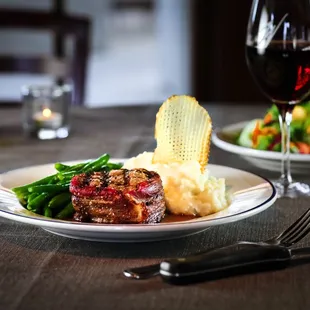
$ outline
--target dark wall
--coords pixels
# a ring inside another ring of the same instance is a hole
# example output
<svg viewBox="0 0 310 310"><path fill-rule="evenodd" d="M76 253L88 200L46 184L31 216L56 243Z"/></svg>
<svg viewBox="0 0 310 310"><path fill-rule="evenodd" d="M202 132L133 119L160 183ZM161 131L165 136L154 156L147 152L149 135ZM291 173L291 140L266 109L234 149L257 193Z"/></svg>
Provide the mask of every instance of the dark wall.
<svg viewBox="0 0 310 310"><path fill-rule="evenodd" d="M245 56L245 41L247 24L252 0L191 0L192 6L193 58L193 70L192 74L193 80L193 93L200 101L238 101L244 102L267 101L267 99L262 95L251 77L246 65Z"/></svg>

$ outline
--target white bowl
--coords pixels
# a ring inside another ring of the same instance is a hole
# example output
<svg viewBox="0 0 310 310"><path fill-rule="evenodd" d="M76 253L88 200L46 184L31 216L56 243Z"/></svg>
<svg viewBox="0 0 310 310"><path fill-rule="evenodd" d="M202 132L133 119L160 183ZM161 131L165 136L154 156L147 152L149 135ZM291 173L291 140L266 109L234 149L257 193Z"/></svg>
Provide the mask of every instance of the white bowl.
<svg viewBox="0 0 310 310"><path fill-rule="evenodd" d="M271 171L281 172L281 161L282 155L280 152L270 151L265 151L248 148L237 145L231 140L239 134L249 121L239 123L227 126L221 129L215 129L212 135L212 143L221 149L231 153L237 154L255 166L259 168ZM309 174L310 168L310 155L304 154L291 154L290 158L291 160L291 172L294 174Z"/></svg>

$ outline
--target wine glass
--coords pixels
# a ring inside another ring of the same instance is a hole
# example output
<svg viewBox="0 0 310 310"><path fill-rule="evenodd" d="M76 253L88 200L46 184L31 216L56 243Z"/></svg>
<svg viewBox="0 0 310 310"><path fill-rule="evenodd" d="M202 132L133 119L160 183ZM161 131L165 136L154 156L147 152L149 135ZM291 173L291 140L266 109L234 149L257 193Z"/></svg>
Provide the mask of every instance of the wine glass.
<svg viewBox="0 0 310 310"><path fill-rule="evenodd" d="M310 93L310 0L253 0L248 24L246 42L246 59L248 67L254 79L262 91L277 107L279 111L279 120L282 138L282 170L281 177L274 184L278 193L278 197L294 197L310 195L310 189L309 185L299 182L293 182L290 169L290 125L292 118L292 111L295 105L303 101Z"/></svg>

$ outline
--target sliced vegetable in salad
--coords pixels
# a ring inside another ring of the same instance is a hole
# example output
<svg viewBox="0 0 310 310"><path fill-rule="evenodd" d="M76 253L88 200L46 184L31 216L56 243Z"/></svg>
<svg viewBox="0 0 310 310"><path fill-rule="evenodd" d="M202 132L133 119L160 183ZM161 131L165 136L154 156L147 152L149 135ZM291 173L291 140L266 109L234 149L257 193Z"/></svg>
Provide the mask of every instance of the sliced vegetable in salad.
<svg viewBox="0 0 310 310"><path fill-rule="evenodd" d="M275 151L280 152L281 150L281 134L279 122L279 113L276 106L272 105L267 111L265 115L262 119L258 118L251 121L245 126L240 134L237 138L236 143L241 146L261 150ZM292 120L290 132L291 132L291 142L290 149L292 153L306 154L310 154L310 101L295 106L292 113Z"/></svg>

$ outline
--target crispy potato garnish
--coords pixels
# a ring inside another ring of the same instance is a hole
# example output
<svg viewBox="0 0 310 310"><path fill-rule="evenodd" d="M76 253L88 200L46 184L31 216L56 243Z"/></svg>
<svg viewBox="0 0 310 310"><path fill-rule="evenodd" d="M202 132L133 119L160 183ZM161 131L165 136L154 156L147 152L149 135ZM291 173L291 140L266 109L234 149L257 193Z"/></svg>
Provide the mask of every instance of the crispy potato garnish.
<svg viewBox="0 0 310 310"><path fill-rule="evenodd" d="M212 122L207 110L200 106L194 97L183 95L179 96L175 95L167 99L160 108L156 116L155 131L155 138L157 141L157 146L154 152L153 159L153 163L168 163L175 162L198 161L203 172L208 162L209 157L212 126Z"/></svg>

